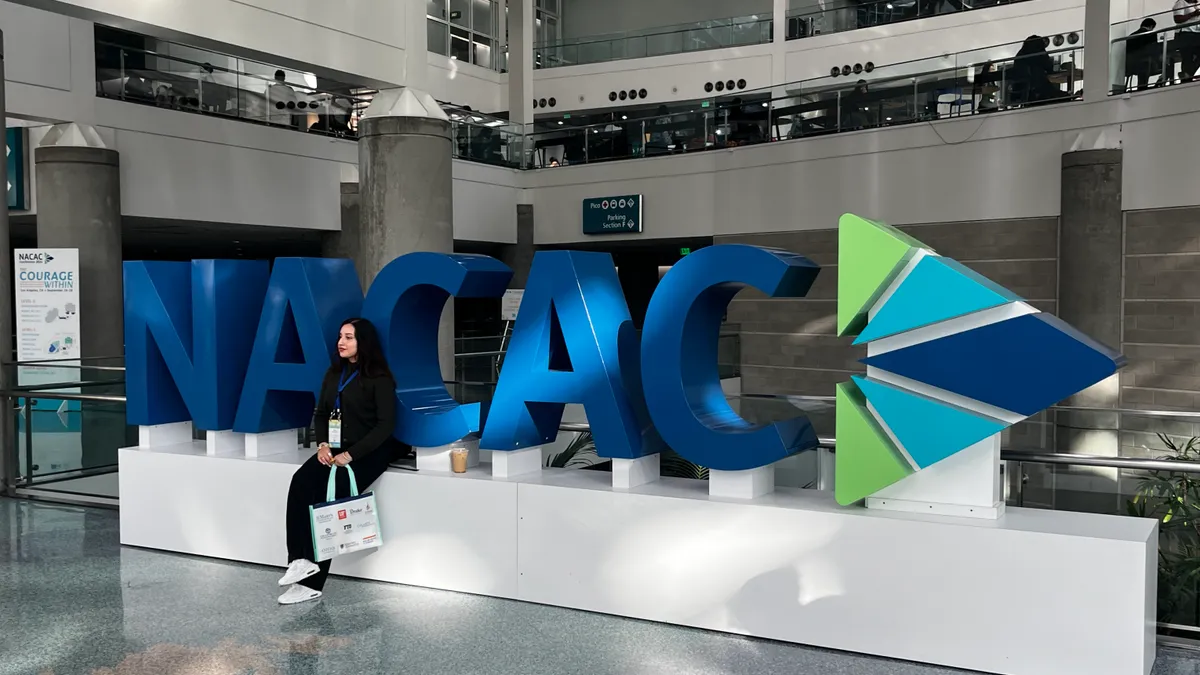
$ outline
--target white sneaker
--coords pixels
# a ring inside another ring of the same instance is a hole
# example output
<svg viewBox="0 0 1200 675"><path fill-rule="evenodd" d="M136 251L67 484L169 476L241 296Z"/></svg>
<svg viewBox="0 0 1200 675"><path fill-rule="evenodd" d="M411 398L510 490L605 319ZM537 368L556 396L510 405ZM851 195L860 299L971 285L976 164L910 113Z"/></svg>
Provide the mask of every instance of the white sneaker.
<svg viewBox="0 0 1200 675"><path fill-rule="evenodd" d="M322 595L322 592L298 584L294 584L284 593L278 599L279 604L284 605L291 605L319 599Z"/></svg>
<svg viewBox="0 0 1200 675"><path fill-rule="evenodd" d="M290 563L284 575L278 582L280 586L288 586L299 582L318 573L320 568L317 564L305 559L298 559Z"/></svg>

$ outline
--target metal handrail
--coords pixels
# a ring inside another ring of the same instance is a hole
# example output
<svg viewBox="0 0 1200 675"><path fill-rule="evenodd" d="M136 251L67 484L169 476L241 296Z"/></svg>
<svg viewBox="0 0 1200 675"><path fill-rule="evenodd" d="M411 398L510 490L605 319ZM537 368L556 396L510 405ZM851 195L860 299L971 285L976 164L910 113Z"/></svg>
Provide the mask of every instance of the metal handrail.
<svg viewBox="0 0 1200 675"><path fill-rule="evenodd" d="M103 395L72 393L43 393L39 391L21 391L6 391L0 392L0 397L38 398L50 400L58 400L92 402L125 403L127 397L118 395Z"/></svg>
<svg viewBox="0 0 1200 675"><path fill-rule="evenodd" d="M1200 419L1200 411L1182 411L1147 409L1096 407L1061 405L1048 408L1045 412L1076 412L1121 414L1143 417ZM832 402L836 400L836 396L796 395L760 393L736 393L727 395L734 398L792 401Z"/></svg>
<svg viewBox="0 0 1200 675"><path fill-rule="evenodd" d="M1075 466L1084 466L1187 473L1200 473L1200 462L1144 458L1112 457L1067 453L1049 453L1039 449L1001 449L1001 460ZM818 439L818 448L836 452L836 439L832 437L823 437Z"/></svg>
<svg viewBox="0 0 1200 675"><path fill-rule="evenodd" d="M1037 449L1010 449L1001 451L1001 460L1075 466L1081 466L1189 473L1200 473L1200 462L1143 458L1111 457L1065 453L1050 453ZM559 431L583 433L590 432L590 423L560 423ZM817 448L836 453L836 437L819 437Z"/></svg>
<svg viewBox="0 0 1200 675"><path fill-rule="evenodd" d="M1047 453L1035 450L1014 449L1001 451L1001 459L1011 461L1078 466L1085 466L1153 471L1161 471L1185 473L1200 473L1200 462L1152 459L1148 458L1109 457L1063 453Z"/></svg>

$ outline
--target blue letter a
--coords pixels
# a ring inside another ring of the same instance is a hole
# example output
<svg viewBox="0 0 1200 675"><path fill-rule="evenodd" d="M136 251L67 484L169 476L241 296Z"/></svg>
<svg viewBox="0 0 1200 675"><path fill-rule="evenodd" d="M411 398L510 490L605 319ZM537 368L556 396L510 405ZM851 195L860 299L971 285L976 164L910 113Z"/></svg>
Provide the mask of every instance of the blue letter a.
<svg viewBox="0 0 1200 675"><path fill-rule="evenodd" d="M188 262L124 262L124 312L126 343L126 369L127 423L131 425L155 425L192 420L197 427L207 430L223 430L232 428L252 346L252 332L240 329L258 322L270 268L266 261L221 260L199 260Z"/></svg>
<svg viewBox="0 0 1200 675"><path fill-rule="evenodd" d="M280 258L275 260L234 427L237 432L258 433L307 427L312 420L316 394L330 365L338 331L343 321L358 316L362 305L362 292L352 261L344 259ZM248 330L247 326L226 326L225 330Z"/></svg>
<svg viewBox="0 0 1200 675"><path fill-rule="evenodd" d="M607 457L634 458L647 454L647 443L642 440L644 428L635 411L636 398L631 400L620 360L623 351L636 361L636 336L610 254L604 253L564 251L538 252L535 258L481 440L481 448L510 451L549 443L556 438L565 403L583 404L599 451Z"/></svg>

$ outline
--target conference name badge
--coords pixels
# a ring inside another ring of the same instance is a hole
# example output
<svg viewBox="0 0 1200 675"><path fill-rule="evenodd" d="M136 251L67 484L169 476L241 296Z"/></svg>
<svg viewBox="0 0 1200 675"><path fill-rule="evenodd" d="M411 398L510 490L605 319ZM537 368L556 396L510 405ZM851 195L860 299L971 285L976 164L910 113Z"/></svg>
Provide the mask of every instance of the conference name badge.
<svg viewBox="0 0 1200 675"><path fill-rule="evenodd" d="M328 443L331 449L340 449L342 437L341 421L336 412L331 418L329 422L328 437Z"/></svg>

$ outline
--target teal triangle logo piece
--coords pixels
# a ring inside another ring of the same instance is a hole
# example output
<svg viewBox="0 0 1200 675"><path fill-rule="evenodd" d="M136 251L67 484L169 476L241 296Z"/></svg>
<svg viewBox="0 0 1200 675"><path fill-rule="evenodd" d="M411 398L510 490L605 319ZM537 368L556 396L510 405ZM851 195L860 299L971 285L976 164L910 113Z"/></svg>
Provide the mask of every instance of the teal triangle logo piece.
<svg viewBox="0 0 1200 675"><path fill-rule="evenodd" d="M921 259L870 321L853 343L857 345L993 307L1020 300L1018 296L954 260L934 255L927 255Z"/></svg>
<svg viewBox="0 0 1200 675"><path fill-rule="evenodd" d="M874 410L919 468L923 469L1004 430L1008 424L952 406L873 380L854 375L854 380Z"/></svg>

